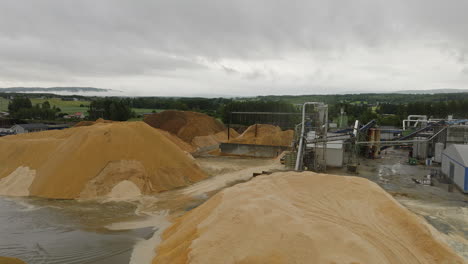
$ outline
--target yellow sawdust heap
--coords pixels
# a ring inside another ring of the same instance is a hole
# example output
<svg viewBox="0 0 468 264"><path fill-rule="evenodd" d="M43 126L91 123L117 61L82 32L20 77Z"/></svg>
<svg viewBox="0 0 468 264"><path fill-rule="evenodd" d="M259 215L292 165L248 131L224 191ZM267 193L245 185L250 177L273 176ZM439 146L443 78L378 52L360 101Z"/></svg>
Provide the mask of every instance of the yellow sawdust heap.
<svg viewBox="0 0 468 264"><path fill-rule="evenodd" d="M95 121L81 121L74 125L74 127L86 126L90 126L98 123L110 123L115 122L110 120L105 120L101 118L100 118Z"/></svg>
<svg viewBox="0 0 468 264"><path fill-rule="evenodd" d="M427 223L403 207L376 184L362 178L308 173L287 172L257 177L252 181L223 190L205 203L177 220L163 235L163 241L157 248L157 253L153 263L287 263L418 263L463 263L462 259L446 246L433 237Z"/></svg>
<svg viewBox="0 0 468 264"><path fill-rule="evenodd" d="M184 141L175 135L170 133L170 132L160 129L155 129L157 130L162 134L165 136L175 144L181 149L189 153L192 153L196 151L196 147L195 147L188 143Z"/></svg>
<svg viewBox="0 0 468 264"><path fill-rule="evenodd" d="M205 114L195 112L166 110L164 112L148 115L144 118L144 122L155 128L159 128L176 135L187 143L191 143L194 137L211 135L222 131L225 129L223 124L217 120Z"/></svg>
<svg viewBox="0 0 468 264"><path fill-rule="evenodd" d="M260 124L256 125L253 125L249 127L238 137L229 141L230 143L251 144L261 145L284 146L290 146L294 135L294 131L290 130L282 131L280 127L266 124Z"/></svg>
<svg viewBox="0 0 468 264"><path fill-rule="evenodd" d="M219 145L219 143L226 142L228 141L228 131L226 128L226 130L219 132L215 134L204 136L198 136L193 138L191 143L194 147L198 148L202 148L210 146ZM231 128L229 130L229 138L232 139L236 138L240 135L239 134L238 132Z"/></svg>
<svg viewBox="0 0 468 264"><path fill-rule="evenodd" d="M27 263L19 259L10 257L4 257L0 256L0 263L3 264L25 264Z"/></svg>
<svg viewBox="0 0 468 264"><path fill-rule="evenodd" d="M164 130L158 129L159 133L160 132L164 135L170 140L178 146L184 151L191 153L195 151L197 149L196 148L182 140L178 137ZM95 121L81 121L74 125L74 127L87 126L89 126L101 123L111 123L116 121L106 120L100 118Z"/></svg>
<svg viewBox="0 0 468 264"><path fill-rule="evenodd" d="M81 197L87 198L104 195L111 192L113 187L123 181L128 180L140 189L143 194L158 192L187 185L205 178L206 176L190 156L185 153L158 130L154 129L143 122L117 122L113 123L100 123L90 126L77 127L68 129L25 134L0 138L0 179L7 177L14 172L18 173L24 171L30 175L34 175L30 170L35 171L35 176L27 191L32 196L69 199ZM16 183L10 180L5 183Z"/></svg>

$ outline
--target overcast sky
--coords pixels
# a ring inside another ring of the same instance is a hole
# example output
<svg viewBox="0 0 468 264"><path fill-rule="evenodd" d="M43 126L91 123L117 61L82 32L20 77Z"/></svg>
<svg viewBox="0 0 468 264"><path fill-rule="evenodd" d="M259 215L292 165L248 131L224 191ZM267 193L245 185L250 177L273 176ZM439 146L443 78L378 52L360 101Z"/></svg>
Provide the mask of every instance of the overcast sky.
<svg viewBox="0 0 468 264"><path fill-rule="evenodd" d="M92 0L0 0L0 87L25 86L88 86L121 90L130 95L164 95L191 96L339 93L357 91L368 91L372 92L417 89L468 88L468 0L321 0L234 0L150 0L146 1Z"/></svg>

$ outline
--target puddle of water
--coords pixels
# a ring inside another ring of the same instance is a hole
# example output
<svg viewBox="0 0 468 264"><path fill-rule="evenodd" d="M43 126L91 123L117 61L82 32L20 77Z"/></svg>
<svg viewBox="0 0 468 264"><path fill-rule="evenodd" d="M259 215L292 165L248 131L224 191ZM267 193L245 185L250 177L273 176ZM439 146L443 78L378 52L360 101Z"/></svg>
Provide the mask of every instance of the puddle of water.
<svg viewBox="0 0 468 264"><path fill-rule="evenodd" d="M103 227L104 223L108 222L113 217L120 219L130 219L134 217L135 206L127 203L100 204L94 203L79 203L75 201L57 201L41 199L8 198L0 197L0 255L20 258L30 264L60 264L65 263L72 264L79 263L128 264L135 242L152 237L155 228L141 228L129 230L112 231Z"/></svg>
<svg viewBox="0 0 468 264"><path fill-rule="evenodd" d="M118 201L87 201L57 200L33 198L14 198L0 197L0 256L16 257L25 261L29 264L76 264L80 263L93 264L133 264L150 263L155 253L155 248L159 241L159 236L169 224L165 217L180 215L200 205L219 190L231 185L251 178L253 172L259 172L277 167L271 164L271 160L263 160L260 167L251 168L255 160L217 158L202 160L204 166L215 172L216 176L188 187L165 192L154 196L144 196L135 201L130 202ZM219 171L224 171L223 175L219 175Z"/></svg>

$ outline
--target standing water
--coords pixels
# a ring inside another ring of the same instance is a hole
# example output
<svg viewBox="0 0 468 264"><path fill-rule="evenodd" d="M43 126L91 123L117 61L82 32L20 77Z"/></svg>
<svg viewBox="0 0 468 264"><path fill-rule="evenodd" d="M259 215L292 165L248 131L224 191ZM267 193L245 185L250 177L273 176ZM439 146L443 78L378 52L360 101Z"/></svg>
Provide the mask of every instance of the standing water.
<svg viewBox="0 0 468 264"><path fill-rule="evenodd" d="M99 203L95 202L80 202L64 200L51 200L31 198L12 198L0 197L0 256L7 256L19 258L30 264L81 263L120 264L129 263L134 245L139 241L150 238L154 232L154 228L142 228L130 230L113 231L104 227L119 220L123 221L137 218L134 213L136 208L135 204L124 202Z"/></svg>
<svg viewBox="0 0 468 264"><path fill-rule="evenodd" d="M150 263L155 253L155 249L159 242L159 234L169 225L165 215L178 216L200 205L219 190L237 183L249 180L255 172L281 169L281 165L267 159L243 159L221 157L201 159L198 160L202 168L212 177L187 187L164 192L153 196L143 196L133 202L118 201L106 202L44 199L38 198L22 198L0 197L0 256L16 257L25 261L29 264L98 264L132 264Z"/></svg>

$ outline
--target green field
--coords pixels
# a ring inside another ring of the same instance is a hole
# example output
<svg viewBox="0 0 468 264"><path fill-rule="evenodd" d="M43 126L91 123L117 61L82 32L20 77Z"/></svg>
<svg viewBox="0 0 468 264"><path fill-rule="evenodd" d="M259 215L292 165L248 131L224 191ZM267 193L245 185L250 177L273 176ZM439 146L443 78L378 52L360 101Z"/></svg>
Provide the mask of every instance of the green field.
<svg viewBox="0 0 468 264"><path fill-rule="evenodd" d="M137 108L132 108L132 109L136 114L137 115L141 115L145 113L152 113L153 111L158 112L165 111L161 109L153 109Z"/></svg>
<svg viewBox="0 0 468 264"><path fill-rule="evenodd" d="M0 111L3 112L8 110L8 106L9 100L2 97L0 97Z"/></svg>
<svg viewBox="0 0 468 264"><path fill-rule="evenodd" d="M76 112L82 112L86 115L88 115L87 110L88 112L88 107L90 103L90 101L64 101L59 98L52 98L50 99L31 99L33 105L47 101L51 104L51 106L55 105L55 106L60 108L62 113L65 113L72 114ZM132 108L132 109L137 115L141 115L145 113L151 113L154 109L154 111L159 112L163 110L157 109ZM84 105L86 107L80 107L80 105Z"/></svg>
<svg viewBox="0 0 468 264"><path fill-rule="evenodd" d="M31 101L33 105L39 104L44 102L47 101L53 106L60 108L62 113L72 114L77 112L81 112L87 115L88 107L90 103L90 101L64 101L59 98L55 98L43 99L32 98ZM80 105L84 105L84 107L80 107Z"/></svg>
<svg viewBox="0 0 468 264"><path fill-rule="evenodd" d="M72 113L80 112L84 113L87 117L88 113L88 107L91 101L64 101L60 98L51 98L47 99L31 98L32 105L41 104L47 101L52 105L50 106L55 106L61 109L61 113L74 114ZM160 112L164 110L159 109L134 108L131 109L138 115L142 115L145 113ZM2 97L0 97L0 111L8 111L8 106L9 100ZM136 120L142 120L142 118L133 118ZM84 105L84 107L80 107L80 105Z"/></svg>

